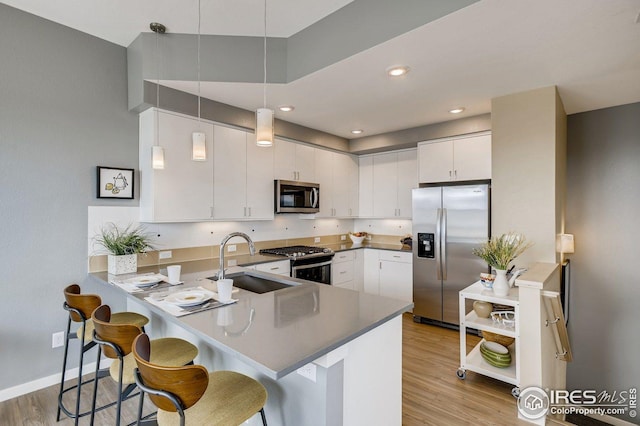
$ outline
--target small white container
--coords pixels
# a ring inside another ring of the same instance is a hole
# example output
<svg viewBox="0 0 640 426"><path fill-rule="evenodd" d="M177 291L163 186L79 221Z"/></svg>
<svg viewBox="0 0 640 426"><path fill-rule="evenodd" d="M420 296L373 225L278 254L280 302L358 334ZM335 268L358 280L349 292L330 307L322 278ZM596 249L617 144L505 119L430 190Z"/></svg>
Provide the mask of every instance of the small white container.
<svg viewBox="0 0 640 426"><path fill-rule="evenodd" d="M217 286L218 300L221 302L226 302L231 300L233 285L233 279L219 279L217 282Z"/></svg>

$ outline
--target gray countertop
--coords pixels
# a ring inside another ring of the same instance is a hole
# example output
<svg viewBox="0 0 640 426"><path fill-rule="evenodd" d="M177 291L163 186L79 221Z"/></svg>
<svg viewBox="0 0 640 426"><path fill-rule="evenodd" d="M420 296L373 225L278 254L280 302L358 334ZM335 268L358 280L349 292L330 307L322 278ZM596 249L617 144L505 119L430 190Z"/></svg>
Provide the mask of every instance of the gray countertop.
<svg viewBox="0 0 640 426"><path fill-rule="evenodd" d="M269 274L276 279L290 281L294 286L269 293L259 294L240 289L233 297L240 300L235 304L182 317L175 317L144 300L148 293L130 294L108 282L107 272L89 274L101 283L116 288L166 320L174 323L193 333L211 346L234 356L274 379L278 379L341 346L412 308L412 303L335 287ZM215 283L205 279L217 272L218 260L183 262L181 278L185 283L178 287L170 287L170 291L199 286L215 290ZM139 268L138 273L163 272L163 266ZM261 256L269 261L279 260L279 257ZM168 291L165 287L157 292Z"/></svg>

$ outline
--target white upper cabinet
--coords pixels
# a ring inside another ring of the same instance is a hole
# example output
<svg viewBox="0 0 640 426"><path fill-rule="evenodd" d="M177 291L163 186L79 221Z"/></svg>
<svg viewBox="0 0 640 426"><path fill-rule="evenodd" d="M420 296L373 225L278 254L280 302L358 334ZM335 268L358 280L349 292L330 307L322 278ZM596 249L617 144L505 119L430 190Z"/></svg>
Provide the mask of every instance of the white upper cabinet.
<svg viewBox="0 0 640 426"><path fill-rule="evenodd" d="M384 218L411 218L411 190L417 187L417 170L416 149L409 149L360 157L359 186L360 197L359 212L359 217Z"/></svg>
<svg viewBox="0 0 640 426"><path fill-rule="evenodd" d="M467 137L453 138L437 141L420 143L418 147L419 169L419 183L431 183L456 181L482 180L491 178L491 134L483 134Z"/></svg>
<svg viewBox="0 0 640 426"><path fill-rule="evenodd" d="M316 149L315 156L315 182L320 184L320 212L316 213L316 217L353 217L357 216L358 208L358 164L356 158L350 155L330 151L321 149Z"/></svg>
<svg viewBox="0 0 640 426"><path fill-rule="evenodd" d="M306 182L317 183L315 177L315 149L312 147L279 139L276 139L274 143L274 179L292 180Z"/></svg>
<svg viewBox="0 0 640 426"><path fill-rule="evenodd" d="M273 203L273 159L274 151L272 147L257 147L252 134L241 130L215 125L214 130L214 219L253 220L265 220L272 219L274 214Z"/></svg>
<svg viewBox="0 0 640 426"><path fill-rule="evenodd" d="M204 221L212 219L213 194L213 124L204 120L200 121L180 114L162 111L151 108L139 114L139 150L140 186L140 222L171 222ZM192 161L192 134L195 130L205 132L207 157L207 161ZM164 148L165 164L164 169L152 169L151 164L151 155L152 147L156 142L157 137L157 144Z"/></svg>

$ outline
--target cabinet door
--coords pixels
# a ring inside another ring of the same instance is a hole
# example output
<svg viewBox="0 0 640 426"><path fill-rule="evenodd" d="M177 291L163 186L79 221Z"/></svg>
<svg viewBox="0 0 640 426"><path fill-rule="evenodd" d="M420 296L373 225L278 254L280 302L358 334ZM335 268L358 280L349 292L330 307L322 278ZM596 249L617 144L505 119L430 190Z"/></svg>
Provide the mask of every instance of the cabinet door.
<svg viewBox="0 0 640 426"><path fill-rule="evenodd" d="M246 167L246 194L247 219L266 220L273 219L274 215L274 173L273 169L274 165L274 151L273 147L258 147L253 140L252 135L247 132Z"/></svg>
<svg viewBox="0 0 640 426"><path fill-rule="evenodd" d="M353 213L353 209L350 202L350 197L353 191L351 179L354 174L353 171L354 160L350 155L338 153L333 153L333 200L334 216L341 217L351 217Z"/></svg>
<svg viewBox="0 0 640 426"><path fill-rule="evenodd" d="M246 157L247 133L236 129L215 125L214 130L214 218L219 219L244 219L246 210Z"/></svg>
<svg viewBox="0 0 640 426"><path fill-rule="evenodd" d="M398 154L394 152L392 153L380 154L373 156L373 217L382 218L393 218L397 216L397 190L398 186L397 167L397 162Z"/></svg>
<svg viewBox="0 0 640 426"><path fill-rule="evenodd" d="M364 272L365 268L364 263L364 257L365 249L359 249L353 250L354 274L353 282L354 284L352 289L363 292L364 290Z"/></svg>
<svg viewBox="0 0 640 426"><path fill-rule="evenodd" d="M379 281L380 295L409 302L413 302L412 269L411 263L400 262L396 262L385 260L380 260Z"/></svg>
<svg viewBox="0 0 640 426"><path fill-rule="evenodd" d="M349 156L349 160L347 165L348 169L348 174L347 179L349 203L348 206L348 217L359 217L359 169L357 156Z"/></svg>
<svg viewBox="0 0 640 426"><path fill-rule="evenodd" d="M359 172L358 170L359 178L358 180L359 184L359 202L358 204L359 208L358 217L373 217L373 156L363 156L358 159L359 167Z"/></svg>
<svg viewBox="0 0 640 426"><path fill-rule="evenodd" d="M364 263L363 286L364 293L379 295L380 290L379 281L379 269L380 267L379 263L378 250L366 249L364 251Z"/></svg>
<svg viewBox="0 0 640 426"><path fill-rule="evenodd" d="M454 140L453 150L454 166L454 176L456 180L470 180L491 179L491 135L481 135L472 137Z"/></svg>
<svg viewBox="0 0 640 426"><path fill-rule="evenodd" d="M274 152L274 179L296 180L296 144L279 139L275 139L273 148Z"/></svg>
<svg viewBox="0 0 640 426"><path fill-rule="evenodd" d="M315 174L316 173L315 166L315 158L316 149L302 144L295 144L296 152L295 159L296 169L298 173L298 180L304 182L316 183Z"/></svg>
<svg viewBox="0 0 640 426"><path fill-rule="evenodd" d="M398 175L397 200L397 216L404 218L412 218L412 189L417 188L418 184L417 179L417 167L416 150L398 151L397 171Z"/></svg>
<svg viewBox="0 0 640 426"><path fill-rule="evenodd" d="M334 216L333 187L333 170L334 166L333 161L333 153L330 151L317 149L314 157L315 165L314 169L316 170L314 183L318 183L320 186L320 211L316 213L316 217L330 217Z"/></svg>
<svg viewBox="0 0 640 426"><path fill-rule="evenodd" d="M419 182L424 183L445 182L453 179L453 141L443 141L439 142L420 144L418 148L419 168Z"/></svg>
<svg viewBox="0 0 640 426"><path fill-rule="evenodd" d="M208 220L212 219L211 210L213 203L213 124L162 111L157 114L155 108L140 114L141 138L140 142L141 198L141 220L156 222L174 222ZM192 135L193 131L203 131L206 136L207 161L192 161ZM159 133L158 144L164 148L165 158L165 169L155 170L150 167L151 155L151 148L154 144L157 130ZM160 120L156 128L156 119Z"/></svg>

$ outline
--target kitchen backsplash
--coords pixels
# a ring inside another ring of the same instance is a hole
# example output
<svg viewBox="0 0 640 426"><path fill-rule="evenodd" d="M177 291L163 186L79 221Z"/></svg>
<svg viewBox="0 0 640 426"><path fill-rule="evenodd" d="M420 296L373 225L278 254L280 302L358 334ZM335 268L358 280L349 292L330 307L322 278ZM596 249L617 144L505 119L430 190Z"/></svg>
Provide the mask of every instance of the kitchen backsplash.
<svg viewBox="0 0 640 426"><path fill-rule="evenodd" d="M189 223L154 223L142 224L153 238L155 251L138 257L139 266L163 264L218 257L219 243L230 232L238 231L247 233L254 241L257 249L263 248L301 244L310 245L321 245L339 243L342 235L346 235L350 232L367 232L372 234L372 242L399 244L400 237L411 232L411 220L361 219L307 219L307 216L293 215L277 215L272 221L207 222ZM138 223L139 207L88 206L88 272L97 272L106 270L106 255L95 245L93 240L105 223L113 222L120 227ZM248 245L238 238L236 254L248 254ZM158 251L172 250L170 259L159 259ZM319 236L320 242L314 242Z"/></svg>

